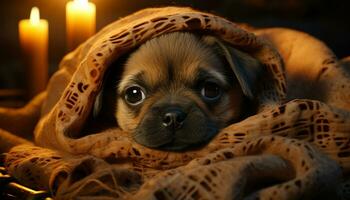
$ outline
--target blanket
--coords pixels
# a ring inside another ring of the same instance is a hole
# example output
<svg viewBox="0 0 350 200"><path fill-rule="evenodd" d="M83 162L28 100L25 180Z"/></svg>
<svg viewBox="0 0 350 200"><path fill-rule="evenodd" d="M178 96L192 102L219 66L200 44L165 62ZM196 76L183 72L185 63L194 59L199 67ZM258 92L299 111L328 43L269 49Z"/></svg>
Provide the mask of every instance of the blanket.
<svg viewBox="0 0 350 200"><path fill-rule="evenodd" d="M22 130L19 119L27 119L25 126L39 114L39 122L35 125L34 143L15 140L12 146L6 140L6 152L4 162L7 171L23 184L50 191L56 199L321 199L350 199L350 181L348 176L350 169L350 57L339 61L325 44L311 36L298 31L281 28L258 29L247 25L234 23L220 16L194 10L190 8L167 7L142 10L119 20L106 27L75 50L63 58L58 70L51 78L46 91L20 111L0 109L0 128L19 134ZM170 152L151 149L138 144L126 133L115 127L95 133L86 133L84 127L88 120L94 101L103 84L104 76L113 62L148 40L157 36L176 31L181 31L212 35L249 54L260 61L265 72L260 80L259 89L255 95L259 106L259 111L254 115L221 130L213 140L203 147L181 152ZM1 135L10 135L5 131L0 131Z"/></svg>

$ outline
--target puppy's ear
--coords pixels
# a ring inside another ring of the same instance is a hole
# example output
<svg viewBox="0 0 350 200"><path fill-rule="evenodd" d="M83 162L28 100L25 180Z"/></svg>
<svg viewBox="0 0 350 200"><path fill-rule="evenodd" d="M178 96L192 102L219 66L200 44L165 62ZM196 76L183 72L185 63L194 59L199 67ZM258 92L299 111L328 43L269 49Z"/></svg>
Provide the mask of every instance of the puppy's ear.
<svg viewBox="0 0 350 200"><path fill-rule="evenodd" d="M107 75L106 81L105 79L100 90L96 97L95 101L93 105L92 113L92 117L93 119L102 118L106 121L107 119L114 118L114 115L116 111L116 106L117 92L116 87L117 81L114 79L110 79L111 76L112 78L114 74L112 74Z"/></svg>
<svg viewBox="0 0 350 200"><path fill-rule="evenodd" d="M116 111L116 104L117 94L116 85L120 78L120 72L121 70L118 71L118 67L114 67L107 70L106 74L99 92L96 97L93 105L92 114L92 118L94 119L99 118L103 118L104 121L108 118L114 117L114 115Z"/></svg>
<svg viewBox="0 0 350 200"><path fill-rule="evenodd" d="M254 97L254 91L256 84L258 78L263 69L259 61L248 54L244 52L240 51L212 36L203 36L203 41L210 46L212 46L217 49L227 62L230 67L234 73L241 87L243 92L248 98L253 99Z"/></svg>
<svg viewBox="0 0 350 200"><path fill-rule="evenodd" d="M100 113L102 108L103 94L104 87L103 85L100 91L96 97L95 101L93 106L92 115L93 118L97 118L97 117Z"/></svg>

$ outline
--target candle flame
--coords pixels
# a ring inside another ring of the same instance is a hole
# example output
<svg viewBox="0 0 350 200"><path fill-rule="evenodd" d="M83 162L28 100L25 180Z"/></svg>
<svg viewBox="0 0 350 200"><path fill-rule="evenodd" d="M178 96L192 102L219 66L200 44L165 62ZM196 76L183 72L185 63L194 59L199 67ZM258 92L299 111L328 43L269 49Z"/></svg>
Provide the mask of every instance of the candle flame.
<svg viewBox="0 0 350 200"><path fill-rule="evenodd" d="M87 5L88 4L88 0L74 0L74 2L80 5Z"/></svg>
<svg viewBox="0 0 350 200"><path fill-rule="evenodd" d="M37 7L33 7L31 10L30 17L30 23L32 24L36 24L36 25L40 23L40 13L38 8Z"/></svg>

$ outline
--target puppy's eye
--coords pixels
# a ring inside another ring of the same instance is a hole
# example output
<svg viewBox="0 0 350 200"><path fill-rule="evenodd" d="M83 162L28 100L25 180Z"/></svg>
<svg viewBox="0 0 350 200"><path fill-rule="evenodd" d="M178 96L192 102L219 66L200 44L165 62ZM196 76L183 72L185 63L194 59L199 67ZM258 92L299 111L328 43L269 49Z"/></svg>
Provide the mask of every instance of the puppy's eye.
<svg viewBox="0 0 350 200"><path fill-rule="evenodd" d="M204 99L210 101L214 101L220 98L220 97L222 93L221 89L216 83L209 81L208 81L204 83L201 89L201 94Z"/></svg>
<svg viewBox="0 0 350 200"><path fill-rule="evenodd" d="M142 88L134 85L126 89L125 95L125 99L128 104L133 105L137 105L143 102L145 98L145 94Z"/></svg>

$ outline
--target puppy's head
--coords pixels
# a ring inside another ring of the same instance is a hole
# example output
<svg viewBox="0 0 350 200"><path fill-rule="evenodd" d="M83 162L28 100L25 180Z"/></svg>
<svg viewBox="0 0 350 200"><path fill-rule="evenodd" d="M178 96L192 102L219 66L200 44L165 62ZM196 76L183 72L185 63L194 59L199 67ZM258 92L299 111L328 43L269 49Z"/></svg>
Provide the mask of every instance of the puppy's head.
<svg viewBox="0 0 350 200"><path fill-rule="evenodd" d="M240 118L244 109L246 97L252 94L249 81L243 80L250 74L236 67L237 63L233 63L232 52L216 43L216 40L209 37L198 37L189 33L172 33L155 38L145 43L132 53L126 62L125 67L117 88L117 103L115 116L120 127L131 134L134 140L144 146L169 150L180 150L190 147L194 147L207 142L222 128Z"/></svg>

